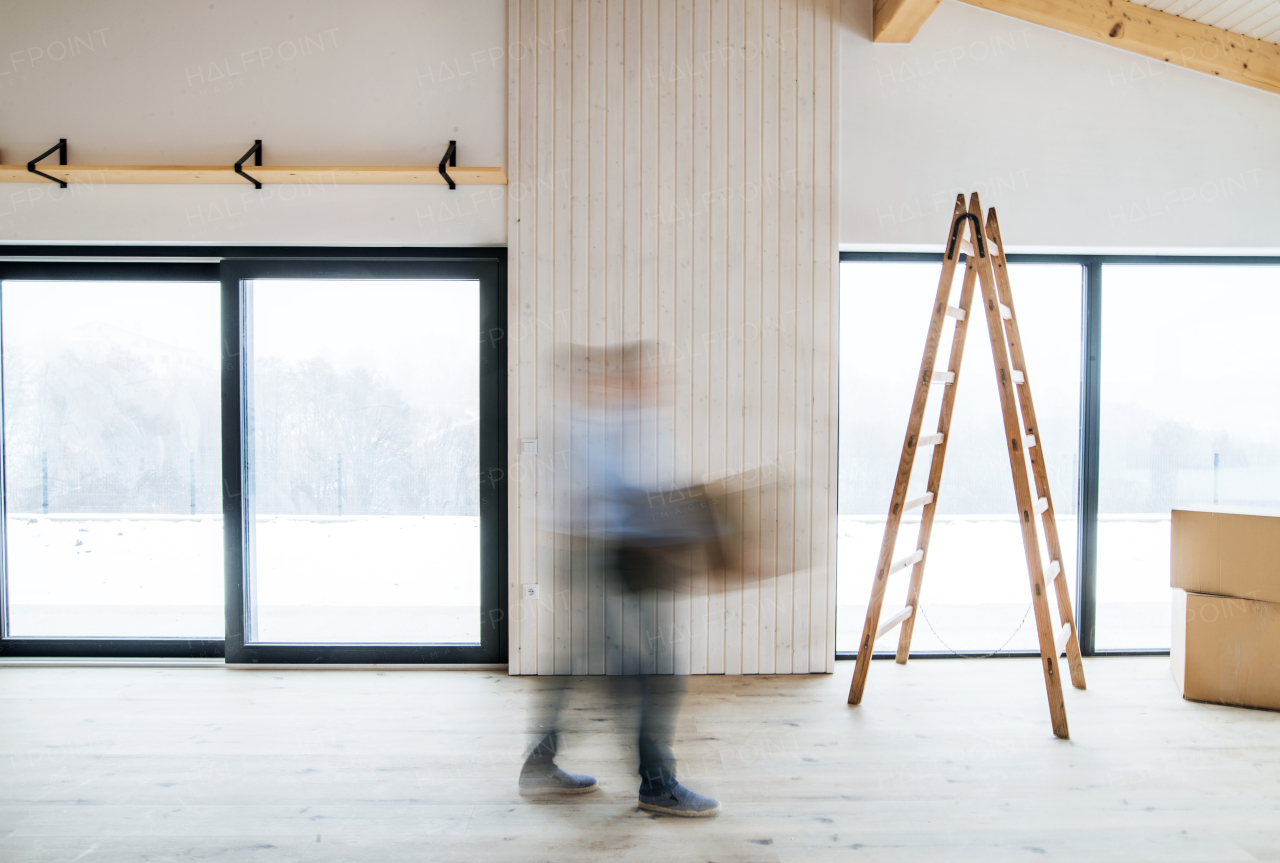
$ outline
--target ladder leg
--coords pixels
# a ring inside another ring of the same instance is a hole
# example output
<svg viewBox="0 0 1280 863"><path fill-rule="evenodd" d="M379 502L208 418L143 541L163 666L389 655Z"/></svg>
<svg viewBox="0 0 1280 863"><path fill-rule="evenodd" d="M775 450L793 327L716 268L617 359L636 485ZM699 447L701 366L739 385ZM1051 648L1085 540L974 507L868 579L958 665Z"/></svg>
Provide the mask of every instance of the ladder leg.
<svg viewBox="0 0 1280 863"><path fill-rule="evenodd" d="M918 442L928 395L933 383L933 371L959 256L955 255L949 260L944 260L926 341L915 393L874 579L847 703L858 705L861 701L870 664L886 588ZM965 213L963 196L957 196L952 224Z"/></svg>
<svg viewBox="0 0 1280 863"><path fill-rule="evenodd" d="M1032 598L1053 731L1058 738L1070 739L1057 657L1054 647L1054 635L1039 547L1039 541L1033 518L1033 504L1017 410L1013 376L1004 331L1004 321L990 253L978 255L979 275L993 356L1004 423L1006 445L1009 455L1032 593ZM970 198L970 213L975 216L975 226L981 226L981 210L978 196L975 192ZM974 246L979 245L979 238L974 236Z"/></svg>
<svg viewBox="0 0 1280 863"><path fill-rule="evenodd" d="M901 626L896 657L896 663L904 664L908 661L915 619L918 613L921 587L938 499L947 445L949 438L952 413L959 384L960 372L977 272L976 266L971 260L966 268L958 307L965 313L955 326L950 356L947 369L955 375L942 396L937 430L943 440L934 447L926 490L933 493L933 499L923 509L917 547L925 552L924 557L913 567L907 600L910 613Z"/></svg>
<svg viewBox="0 0 1280 863"><path fill-rule="evenodd" d="M1049 483L1041 430L1038 426L1012 294L1003 243L995 210L991 208L987 221L987 234L993 241L992 263L999 300L1009 309L1010 315L1004 325L1012 368L1022 372L1022 383L1017 386L1018 400L1021 410L1024 432L1035 440L1036 446L1025 449L1030 461L1037 494L1047 505L1041 515L1049 560L1058 562L1058 572L1051 580L1054 586L1060 621L1071 628L1065 645L1072 684L1079 689L1086 689L1086 683L1067 578ZM1057 647L1055 642L1054 651L1056 657Z"/></svg>

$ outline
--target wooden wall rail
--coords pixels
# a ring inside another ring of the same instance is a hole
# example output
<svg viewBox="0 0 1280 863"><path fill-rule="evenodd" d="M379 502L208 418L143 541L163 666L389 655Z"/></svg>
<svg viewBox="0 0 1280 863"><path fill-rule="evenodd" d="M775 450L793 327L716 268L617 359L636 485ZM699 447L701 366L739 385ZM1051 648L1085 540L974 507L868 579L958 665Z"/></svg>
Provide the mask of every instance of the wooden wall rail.
<svg viewBox="0 0 1280 863"><path fill-rule="evenodd" d="M510 669L515 674L694 673L804 673L834 670L837 366L839 0L509 0L509 77L509 168L513 187L509 212ZM638 434L628 443L648 482L664 485L676 476L713 477L765 468L788 478L772 493L748 493L742 509L749 529L777 538L744 574L700 578L690 592L661 603L634 602L604 591L589 555L569 543L557 527L586 517L572 510L575 484L585 480L569 448L571 403L584 397L581 346L616 345L639 339L660 341L672 351L659 385L671 415L673 447L661 436ZM613 613L623 618L623 644L609 642L604 621ZM540 599L523 599L521 584L539 583ZM537 455L521 452L524 439L539 439ZM639 652L637 669L621 665Z"/></svg>
<svg viewBox="0 0 1280 863"><path fill-rule="evenodd" d="M236 174L232 166L117 166L62 165L42 163L36 167L44 173L69 183L88 184L235 184L252 187L246 179ZM395 166L262 166L246 165L243 170L264 184L286 184L293 183L330 184L409 185L413 184L446 185L436 166L399 167ZM447 169L451 178L459 185L506 185L506 173L500 167L452 167ZM0 165L0 182L17 183L47 183L51 182L30 172L24 165Z"/></svg>

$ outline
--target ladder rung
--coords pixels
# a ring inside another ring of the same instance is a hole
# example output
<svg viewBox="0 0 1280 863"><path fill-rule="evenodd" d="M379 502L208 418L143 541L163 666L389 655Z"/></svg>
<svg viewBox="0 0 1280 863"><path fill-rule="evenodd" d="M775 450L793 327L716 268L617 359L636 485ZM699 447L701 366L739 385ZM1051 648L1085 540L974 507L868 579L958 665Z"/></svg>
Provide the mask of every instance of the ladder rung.
<svg viewBox="0 0 1280 863"><path fill-rule="evenodd" d="M936 372L933 374L932 381L935 384L950 384L954 383L956 373L949 371L943 372Z"/></svg>
<svg viewBox="0 0 1280 863"><path fill-rule="evenodd" d="M935 495L931 492L926 492L924 496L906 502L903 507L904 512L932 503Z"/></svg>
<svg viewBox="0 0 1280 863"><path fill-rule="evenodd" d="M1025 376L1023 372L1018 370L1012 370L1011 375L1012 379L1015 384L1021 384L1025 383Z"/></svg>
<svg viewBox="0 0 1280 863"><path fill-rule="evenodd" d="M1045 578L1047 583L1052 582L1061 571L1061 566L1058 560L1052 560L1046 573Z"/></svg>
<svg viewBox="0 0 1280 863"><path fill-rule="evenodd" d="M910 617L913 611L913 606L908 605L880 626L876 634L876 640Z"/></svg>
<svg viewBox="0 0 1280 863"><path fill-rule="evenodd" d="M1042 497L1035 500L1034 509L1037 515L1038 515L1046 511L1049 507L1049 502L1047 497Z"/></svg>
<svg viewBox="0 0 1280 863"><path fill-rule="evenodd" d="M959 247L960 251L967 255L973 255L974 253L973 247L970 240L966 238L962 238Z"/></svg>
<svg viewBox="0 0 1280 863"><path fill-rule="evenodd" d="M918 440L918 447L926 447L940 445L943 441L945 436L940 433L922 437Z"/></svg>
<svg viewBox="0 0 1280 863"><path fill-rule="evenodd" d="M1006 320L1012 319L1013 315L1012 311L1009 307L1002 303L999 305L1001 317Z"/></svg>
<svg viewBox="0 0 1280 863"><path fill-rule="evenodd" d="M1058 632L1055 638L1055 651L1054 656L1060 656L1065 650L1067 643L1071 636L1072 627L1070 622L1065 622Z"/></svg>
<svg viewBox="0 0 1280 863"><path fill-rule="evenodd" d="M892 575L914 564L923 559L924 554L923 550L917 549L915 552L897 561L892 564L888 574Z"/></svg>
<svg viewBox="0 0 1280 863"><path fill-rule="evenodd" d="M960 321L965 321L966 314L964 310L958 307L952 306L948 306L946 310L946 315L950 316Z"/></svg>
<svg viewBox="0 0 1280 863"><path fill-rule="evenodd" d="M1036 439L1034 435L1028 435L1025 440L1025 445L1027 448L1036 447Z"/></svg>

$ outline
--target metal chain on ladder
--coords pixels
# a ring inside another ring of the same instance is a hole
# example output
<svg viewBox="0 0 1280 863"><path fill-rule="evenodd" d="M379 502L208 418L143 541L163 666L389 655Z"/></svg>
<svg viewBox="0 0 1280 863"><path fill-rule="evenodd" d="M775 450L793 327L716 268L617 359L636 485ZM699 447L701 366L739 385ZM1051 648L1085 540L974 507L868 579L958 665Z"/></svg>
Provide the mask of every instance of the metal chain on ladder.
<svg viewBox="0 0 1280 863"><path fill-rule="evenodd" d="M1019 624L1005 642L993 652L982 655L975 655L963 654L948 645L936 631L928 617L923 604L919 607L919 611L931 631L943 647L956 656L963 658L976 659L992 658L1001 652L1021 630L1033 607L1033 603L1029 603Z"/></svg>

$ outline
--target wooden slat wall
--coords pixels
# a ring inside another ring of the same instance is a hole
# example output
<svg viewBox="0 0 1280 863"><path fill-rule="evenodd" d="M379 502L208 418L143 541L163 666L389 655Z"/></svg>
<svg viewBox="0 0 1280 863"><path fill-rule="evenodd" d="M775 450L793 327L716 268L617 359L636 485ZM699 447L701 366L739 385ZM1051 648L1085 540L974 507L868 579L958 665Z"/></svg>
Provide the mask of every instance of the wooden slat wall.
<svg viewBox="0 0 1280 863"><path fill-rule="evenodd" d="M512 674L721 673L804 673L834 670L838 268L838 100L840 0L510 0L509 215L510 670ZM616 344L633 339L656 339L676 352L658 384L671 405L669 429L632 431L627 443L649 483L763 470L783 479L741 501L743 521L766 540L741 573L700 575L687 594L660 599L613 596L591 572L592 551L555 528L588 517L574 508L585 467L569 447L571 400L583 396L581 346ZM610 643L610 613L623 619L620 642ZM523 599L522 585L537 583L540 599ZM537 438L538 455L522 454L522 440Z"/></svg>

